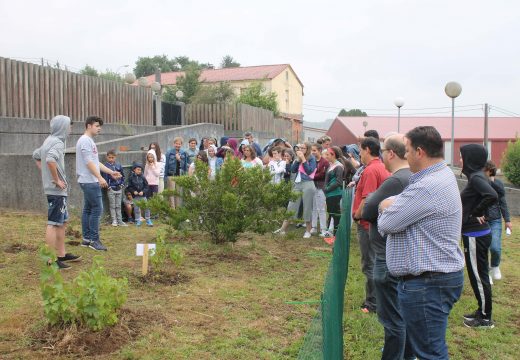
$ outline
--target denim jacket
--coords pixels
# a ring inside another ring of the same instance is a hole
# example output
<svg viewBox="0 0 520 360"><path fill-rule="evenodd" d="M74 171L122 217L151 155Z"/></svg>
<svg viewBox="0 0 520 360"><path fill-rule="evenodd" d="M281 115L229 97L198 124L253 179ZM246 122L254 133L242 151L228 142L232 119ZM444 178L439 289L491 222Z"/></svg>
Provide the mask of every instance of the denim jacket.
<svg viewBox="0 0 520 360"><path fill-rule="evenodd" d="M304 173L301 173L301 180L304 181L314 181L307 175L310 175L316 170L317 164L314 156L312 155L311 154L305 163L303 163ZM291 168L291 172L296 174L299 170L300 163L298 158L297 160L296 160L292 163Z"/></svg>
<svg viewBox="0 0 520 360"><path fill-rule="evenodd" d="M175 175L175 171L177 163L176 154L177 153L175 148L169 150L166 154L166 159L164 175L165 179L169 176ZM180 161L180 175L187 173L189 163L188 162L188 157L186 151L180 148L179 153L181 158Z"/></svg>

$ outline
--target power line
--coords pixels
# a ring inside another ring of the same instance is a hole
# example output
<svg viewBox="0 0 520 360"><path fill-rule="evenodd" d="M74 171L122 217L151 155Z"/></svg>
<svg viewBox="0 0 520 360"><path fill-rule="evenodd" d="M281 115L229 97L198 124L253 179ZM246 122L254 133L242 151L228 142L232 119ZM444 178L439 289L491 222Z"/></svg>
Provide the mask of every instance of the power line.
<svg viewBox="0 0 520 360"><path fill-rule="evenodd" d="M437 107L415 108L407 108L403 107L401 111L410 110L416 111L425 110L432 110L447 109L451 109L451 106L445 106L443 107ZM303 106L314 107L318 108L331 109L335 109L339 110L349 108L347 107L339 107L327 106L307 104L303 104ZM365 111L395 111L395 108L384 108L379 109L375 108L359 108ZM471 104L469 105L456 105L455 108L473 107L477 106L481 106L484 104Z"/></svg>
<svg viewBox="0 0 520 360"><path fill-rule="evenodd" d="M495 111L500 113L509 117L518 117L518 115L514 115L508 112L506 112L502 111L495 107L492 107L490 106L491 109Z"/></svg>
<svg viewBox="0 0 520 360"><path fill-rule="evenodd" d="M446 111L429 112L407 113L402 115L410 116L425 115L446 114L448 114L452 112L449 110L444 110ZM338 111L326 110L315 109L309 108L305 108L304 106L304 110L319 112L330 113L338 114ZM463 109L457 110L457 112L478 111L482 111L482 108L473 108L471 109ZM375 114L375 116L396 116L395 112L391 113L383 114Z"/></svg>
<svg viewBox="0 0 520 360"><path fill-rule="evenodd" d="M504 112L506 112L511 114L515 116L520 116L520 114L516 113L512 111L510 111L506 109L499 107L495 105L490 105L490 109L491 108L503 113ZM500 111L501 110L503 111Z"/></svg>

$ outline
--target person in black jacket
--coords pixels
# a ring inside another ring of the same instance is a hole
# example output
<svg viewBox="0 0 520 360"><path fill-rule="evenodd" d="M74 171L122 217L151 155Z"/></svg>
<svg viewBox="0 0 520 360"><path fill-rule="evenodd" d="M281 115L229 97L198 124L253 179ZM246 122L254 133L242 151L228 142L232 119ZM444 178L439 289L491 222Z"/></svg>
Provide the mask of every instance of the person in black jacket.
<svg viewBox="0 0 520 360"><path fill-rule="evenodd" d="M462 219L462 236L467 269L470 282L478 303L478 309L470 314L464 315L464 323L466 327L485 328L493 328L494 324L492 320L492 295L488 267L488 251L492 240L490 227L485 218L486 210L497 201L499 196L490 184L483 171L487 158L487 150L480 144L469 144L461 147L460 151L463 164L462 173L468 178L468 183L461 193L461 198L463 210Z"/></svg>
<svg viewBox="0 0 520 360"><path fill-rule="evenodd" d="M146 201L149 191L148 183L143 174L143 168L140 163L134 162L132 166L132 171L128 179L128 184L125 193L129 193L132 195L134 202L134 207L135 223L137 227L141 226L141 212L140 207L136 205L135 201ZM150 209L146 208L145 211L145 218L147 226L153 226L150 216Z"/></svg>

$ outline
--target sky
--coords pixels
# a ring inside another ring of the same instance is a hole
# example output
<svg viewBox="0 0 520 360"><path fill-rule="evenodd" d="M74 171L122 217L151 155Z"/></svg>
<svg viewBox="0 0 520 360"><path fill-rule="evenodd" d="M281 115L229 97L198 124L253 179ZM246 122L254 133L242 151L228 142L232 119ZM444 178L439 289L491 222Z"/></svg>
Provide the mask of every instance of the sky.
<svg viewBox="0 0 520 360"><path fill-rule="evenodd" d="M98 69L125 72L124 64L133 67L139 56L166 55L170 57L187 56L193 59L218 65L224 55L230 55L244 66L290 63L304 85L304 121L321 121L335 116L341 108L359 108L371 115L390 115L398 113L393 100L398 97L404 98L401 116L420 114L440 116L451 116L451 101L444 92L445 83L456 80L463 88L455 103L457 116L483 116L483 102L491 105L490 116L520 115L520 21L520 2L500 0L438 0L290 1L286 0L238 1L229 0L209 1L118 1L66 1L62 0L24 1L0 0L0 56L33 62L43 58L78 70L88 64Z"/></svg>

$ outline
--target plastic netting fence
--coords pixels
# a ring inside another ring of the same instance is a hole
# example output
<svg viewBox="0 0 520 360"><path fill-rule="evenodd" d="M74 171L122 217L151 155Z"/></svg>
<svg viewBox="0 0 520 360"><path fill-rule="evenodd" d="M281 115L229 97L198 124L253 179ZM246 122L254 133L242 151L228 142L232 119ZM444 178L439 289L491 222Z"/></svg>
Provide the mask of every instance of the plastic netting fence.
<svg viewBox="0 0 520 360"><path fill-rule="evenodd" d="M339 359L343 359L343 320L344 292L348 271L351 227L351 217L350 213L352 198L352 191L349 189L344 192L342 199L342 214L334 243L332 259L329 266L325 280L323 292L321 298L321 302L316 315L313 319L309 328L305 336L303 344L298 355L298 359L322 359L326 360Z"/></svg>

